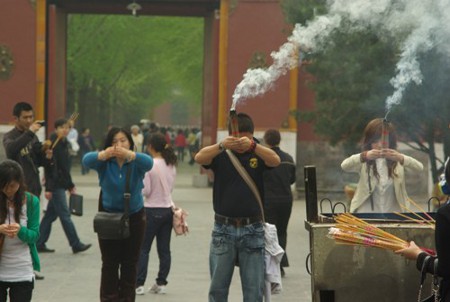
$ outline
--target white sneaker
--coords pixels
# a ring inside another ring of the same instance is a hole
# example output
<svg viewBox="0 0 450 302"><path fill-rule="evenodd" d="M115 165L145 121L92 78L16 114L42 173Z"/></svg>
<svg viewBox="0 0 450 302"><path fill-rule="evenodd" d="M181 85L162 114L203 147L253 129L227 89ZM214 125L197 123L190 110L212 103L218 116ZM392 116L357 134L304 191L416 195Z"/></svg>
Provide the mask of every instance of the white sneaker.
<svg viewBox="0 0 450 302"><path fill-rule="evenodd" d="M166 286L164 285L160 285L154 284L149 290L149 292L156 294L166 294Z"/></svg>
<svg viewBox="0 0 450 302"><path fill-rule="evenodd" d="M137 287L135 291L136 293L136 295L144 295L145 293L145 291L144 286L140 286L138 287Z"/></svg>

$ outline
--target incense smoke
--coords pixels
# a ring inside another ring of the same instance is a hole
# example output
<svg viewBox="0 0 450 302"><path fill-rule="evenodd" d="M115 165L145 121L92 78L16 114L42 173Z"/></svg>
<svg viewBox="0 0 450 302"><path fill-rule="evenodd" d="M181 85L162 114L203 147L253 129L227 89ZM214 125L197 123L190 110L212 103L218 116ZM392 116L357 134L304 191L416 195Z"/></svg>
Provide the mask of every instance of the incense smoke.
<svg viewBox="0 0 450 302"><path fill-rule="evenodd" d="M294 54L297 48L301 52L312 53L320 51L333 42L328 39L332 32L338 28L342 30L344 19L352 25L345 30L358 30L367 28L376 29L380 37L397 37L400 42L400 58L396 66L396 76L389 81L394 89L393 94L387 98L386 103L387 112L393 105L400 104L404 91L410 83L421 84L422 78L418 56L432 49L436 49L450 57L449 45L450 37L450 30L447 26L450 21L450 0L379 0L375 1L365 0L328 0L328 6L329 10L327 15L317 17L304 26L297 24L287 42L280 47L278 51L271 54L274 63L267 69L248 69L244 75L242 80L237 86L233 95L232 109L235 109L237 103L244 99L262 94L269 90L278 78L300 63Z"/></svg>

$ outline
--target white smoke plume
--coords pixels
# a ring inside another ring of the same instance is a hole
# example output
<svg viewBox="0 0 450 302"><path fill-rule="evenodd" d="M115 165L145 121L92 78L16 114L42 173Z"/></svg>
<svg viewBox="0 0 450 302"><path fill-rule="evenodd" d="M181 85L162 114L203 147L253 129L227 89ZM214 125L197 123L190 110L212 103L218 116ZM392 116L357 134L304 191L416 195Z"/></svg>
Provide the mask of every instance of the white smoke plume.
<svg viewBox="0 0 450 302"><path fill-rule="evenodd" d="M333 30L340 28L344 19L351 23L350 30L357 30L366 28L377 29L380 36L385 36L387 32L390 37L396 37L401 41L400 58L396 66L396 75L390 82L394 89L393 94L386 99L386 111L394 105L400 104L404 91L411 82L420 85L422 78L418 56L434 48L450 57L450 0L328 0L329 11L327 15L317 17L304 26L297 24L287 42L280 47L278 51L271 54L274 63L267 69L249 69L244 75L243 80L239 83L234 91L232 109L234 109L239 101L262 94L269 90L277 79L299 63L294 54L296 49L300 49L300 52L307 52L312 53L321 51L326 45L330 44L329 37Z"/></svg>

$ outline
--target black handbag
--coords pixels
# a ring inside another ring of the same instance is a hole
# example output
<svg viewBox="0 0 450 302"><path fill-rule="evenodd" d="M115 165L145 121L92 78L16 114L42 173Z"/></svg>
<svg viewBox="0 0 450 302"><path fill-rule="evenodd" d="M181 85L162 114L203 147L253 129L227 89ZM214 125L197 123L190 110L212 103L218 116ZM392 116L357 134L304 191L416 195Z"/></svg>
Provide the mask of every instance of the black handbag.
<svg viewBox="0 0 450 302"><path fill-rule="evenodd" d="M439 287L439 277L437 276L437 272L438 258L434 259L431 256L426 256L422 265L421 272L421 280L418 297L418 302L439 302L443 301L440 296ZM425 281L427 272L426 271L429 261L433 261L434 260L433 267L433 277L432 284L431 295L423 299L422 300L421 296L423 285Z"/></svg>
<svg viewBox="0 0 450 302"><path fill-rule="evenodd" d="M83 215L83 196L78 194L70 194L69 201L69 208L70 212L72 215L81 216Z"/></svg>
<svg viewBox="0 0 450 302"><path fill-rule="evenodd" d="M102 205L102 192L100 192L99 201L99 212L95 215L93 223L94 229L100 239L113 240L119 240L128 238L130 236L130 232L129 211L131 194L130 193L129 182L131 167L128 167L126 179L126 184L124 196L124 213L114 213L105 211Z"/></svg>

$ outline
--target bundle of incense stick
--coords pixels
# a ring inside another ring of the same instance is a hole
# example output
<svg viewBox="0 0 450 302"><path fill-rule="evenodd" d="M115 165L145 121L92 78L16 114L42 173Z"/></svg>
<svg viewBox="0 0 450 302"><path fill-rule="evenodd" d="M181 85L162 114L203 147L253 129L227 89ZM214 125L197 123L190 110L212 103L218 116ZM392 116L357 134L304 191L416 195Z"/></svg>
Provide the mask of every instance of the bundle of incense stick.
<svg viewBox="0 0 450 302"><path fill-rule="evenodd" d="M231 129L231 135L235 137L239 137L239 130L237 114L235 110L233 109L231 109L229 114Z"/></svg>
<svg viewBox="0 0 450 302"><path fill-rule="evenodd" d="M399 238L368 223L348 213L343 213L335 217L336 223L335 227L330 228L328 236L336 241L336 243L354 245L359 245L369 247L374 247L392 250L394 251L408 247L408 242Z"/></svg>
<svg viewBox="0 0 450 302"><path fill-rule="evenodd" d="M77 112L76 112L72 113L72 114L68 120L69 121L75 122L79 116L79 113ZM54 143L52 144L50 149L52 149L53 151L54 148L60 140L62 137L63 136L58 136Z"/></svg>

